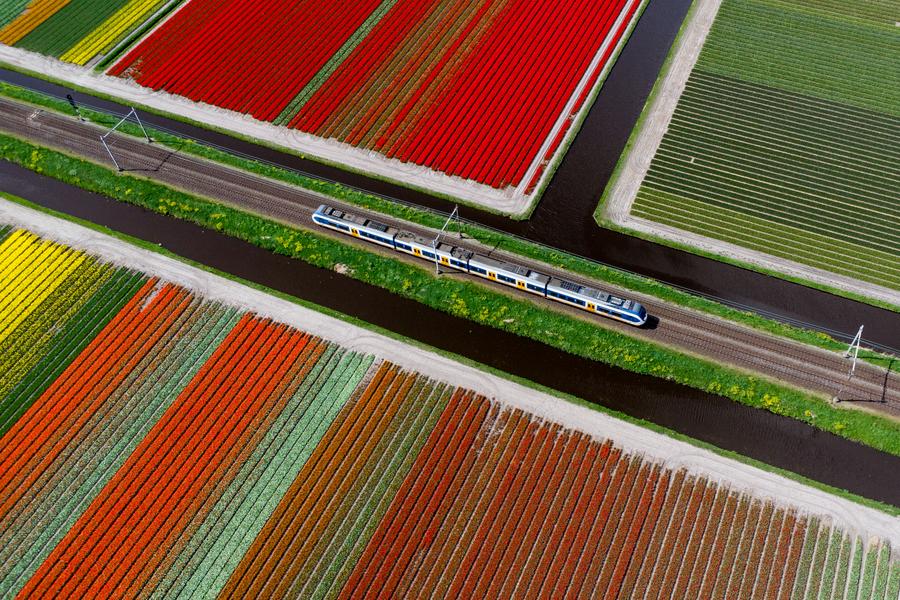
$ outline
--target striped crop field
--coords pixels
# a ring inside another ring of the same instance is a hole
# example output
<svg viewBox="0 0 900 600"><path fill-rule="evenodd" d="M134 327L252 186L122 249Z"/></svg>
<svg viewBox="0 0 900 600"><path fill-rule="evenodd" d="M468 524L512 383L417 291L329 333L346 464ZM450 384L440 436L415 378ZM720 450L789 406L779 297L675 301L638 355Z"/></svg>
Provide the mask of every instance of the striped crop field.
<svg viewBox="0 0 900 600"><path fill-rule="evenodd" d="M184 288L40 238L26 231L0 228L0 597L358 598L363 597L846 598L900 598L900 555L886 540L784 502L758 496L685 469L674 470L608 441L548 420L500 399L492 399L324 340L268 318L205 299Z"/></svg>
<svg viewBox="0 0 900 600"><path fill-rule="evenodd" d="M563 0L545 3L519 0L365 0L347 3L335 12L333 2L273 0L192 0L108 71L154 90L162 90L341 143L351 147L496 188L533 189L569 131L570 123L585 104L636 16L642 0Z"/></svg>
<svg viewBox="0 0 900 600"><path fill-rule="evenodd" d="M669 126L636 197L631 215L896 290L900 288L900 70L896 69L900 46L897 3L883 0L840 2L832 0L724 0Z"/></svg>
<svg viewBox="0 0 900 600"><path fill-rule="evenodd" d="M5 0L0 7L0 43L59 58L63 61L79 65L86 65L104 57L160 11L172 8L183 0Z"/></svg>

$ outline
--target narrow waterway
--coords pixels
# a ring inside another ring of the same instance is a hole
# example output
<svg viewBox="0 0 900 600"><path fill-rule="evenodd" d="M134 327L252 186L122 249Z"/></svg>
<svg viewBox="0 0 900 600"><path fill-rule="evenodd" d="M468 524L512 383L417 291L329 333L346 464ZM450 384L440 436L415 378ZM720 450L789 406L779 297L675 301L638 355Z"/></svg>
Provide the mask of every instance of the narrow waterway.
<svg viewBox="0 0 900 600"><path fill-rule="evenodd" d="M636 374L570 355L535 341L474 324L393 295L381 289L261 249L229 237L76 188L0 160L0 189L53 209L94 222L159 245L179 255L235 275L358 318L388 330L629 415L667 427L684 434L873 499L900 506L900 459L818 430L803 423L745 406L677 384Z"/></svg>
<svg viewBox="0 0 900 600"><path fill-rule="evenodd" d="M465 218L573 253L627 269L701 293L820 328L853 334L861 323L866 325L866 339L895 348L900 342L900 317L895 313L622 234L597 227L591 216L657 77L692 0L651 0L532 217L526 221L515 221L466 207L462 210ZM414 204L449 211L452 207L448 202L420 192L311 161L219 133L147 113L142 117L149 123L235 152ZM1 68L0 80L63 97L72 90ZM75 100L119 113L127 111L123 105L76 92Z"/></svg>

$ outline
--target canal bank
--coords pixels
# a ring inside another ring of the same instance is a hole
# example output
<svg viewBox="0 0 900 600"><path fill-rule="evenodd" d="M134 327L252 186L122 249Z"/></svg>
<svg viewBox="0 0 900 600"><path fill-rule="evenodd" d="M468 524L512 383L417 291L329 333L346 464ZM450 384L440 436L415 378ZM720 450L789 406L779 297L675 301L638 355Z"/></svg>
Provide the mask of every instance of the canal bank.
<svg viewBox="0 0 900 600"><path fill-rule="evenodd" d="M160 245L177 254L265 286L322 305L418 341L560 391L679 432L689 436L864 496L897 505L900 501L900 487L891 475L900 467L900 460L784 417L738 405L727 400L655 378L636 375L560 352L539 343L462 320L328 271L324 271L201 228L88 193L21 169L3 169L2 189L52 208Z"/></svg>

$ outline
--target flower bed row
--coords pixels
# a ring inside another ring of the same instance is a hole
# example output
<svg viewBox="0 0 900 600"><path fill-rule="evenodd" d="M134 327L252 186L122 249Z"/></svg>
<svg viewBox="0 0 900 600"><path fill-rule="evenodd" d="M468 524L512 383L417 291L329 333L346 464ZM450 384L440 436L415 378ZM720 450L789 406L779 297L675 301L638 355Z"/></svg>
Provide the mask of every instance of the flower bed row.
<svg viewBox="0 0 900 600"><path fill-rule="evenodd" d="M341 348L277 322L200 298L186 289L129 271L28 234L0 229L0 304L8 321L19 308L33 307L0 344L7 349L29 339L28 364L0 397L11 424L0 438L0 595L243 597L334 597L387 596L542 597L583 596L599 590L625 599L648 592L663 597L883 597L898 586L897 562L886 543L682 470L674 471L601 440L505 404ZM88 296L68 308L65 301L84 291ZM80 264L60 278L67 260Z"/></svg>
<svg viewBox="0 0 900 600"><path fill-rule="evenodd" d="M347 4L335 12L331 3L266 0L263 7L238 0L193 0L118 62L108 73L131 79L148 88L165 91L363 149L498 188L520 185L534 163L549 159L561 143L573 117L583 105L642 4L637 0L535 2L531 0L369 0Z"/></svg>
<svg viewBox="0 0 900 600"><path fill-rule="evenodd" d="M27 6L20 4L0 14L0 43L12 45L43 54L57 57L64 61L80 65L84 65L106 54L148 20L158 11L167 6L172 7L178 2L171 0L32 0Z"/></svg>

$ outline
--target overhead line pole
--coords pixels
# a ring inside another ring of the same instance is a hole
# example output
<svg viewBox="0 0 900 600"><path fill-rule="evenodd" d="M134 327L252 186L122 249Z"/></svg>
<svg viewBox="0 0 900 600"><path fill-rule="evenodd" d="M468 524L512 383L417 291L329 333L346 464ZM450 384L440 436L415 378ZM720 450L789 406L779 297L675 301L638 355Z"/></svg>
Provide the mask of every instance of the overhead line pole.
<svg viewBox="0 0 900 600"><path fill-rule="evenodd" d="M458 234L461 239L462 237L462 231L459 216L458 206L454 206L454 209L448 217L440 231L432 242L432 246L434 257L436 275L440 275L440 262L437 254L437 250L440 239L452 221L456 221L458 225Z"/></svg>
<svg viewBox="0 0 900 600"><path fill-rule="evenodd" d="M152 139L147 132L143 125L135 108L131 107L130 111L124 116L107 132L100 137L100 140L118 171L122 171L123 170L116 159L107 143L106 138L118 129L129 117L134 116L144 135L148 143L152 143ZM79 112L79 117L81 116Z"/></svg>

